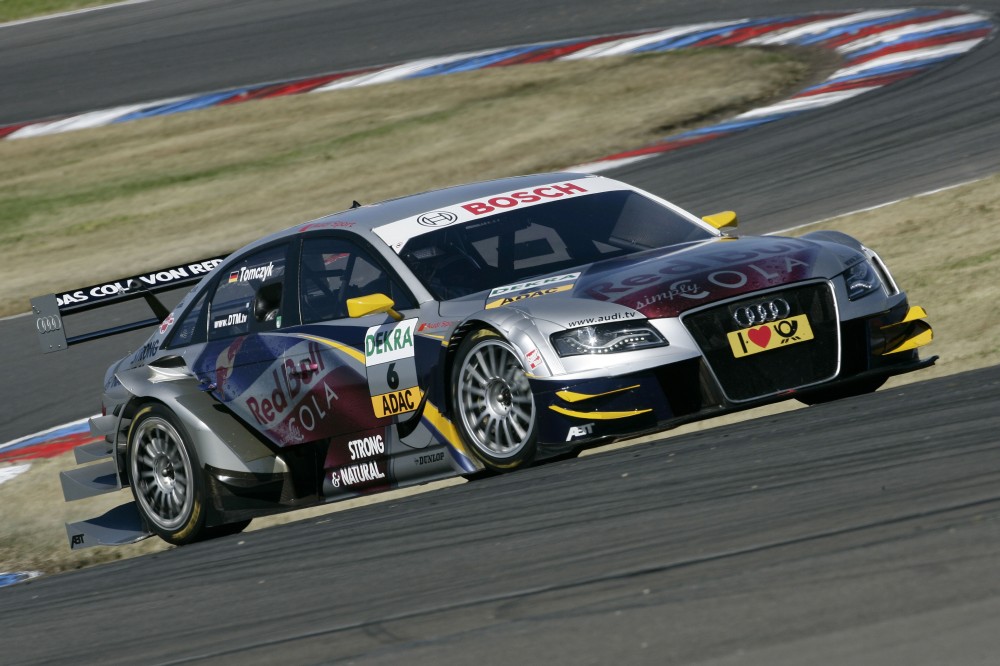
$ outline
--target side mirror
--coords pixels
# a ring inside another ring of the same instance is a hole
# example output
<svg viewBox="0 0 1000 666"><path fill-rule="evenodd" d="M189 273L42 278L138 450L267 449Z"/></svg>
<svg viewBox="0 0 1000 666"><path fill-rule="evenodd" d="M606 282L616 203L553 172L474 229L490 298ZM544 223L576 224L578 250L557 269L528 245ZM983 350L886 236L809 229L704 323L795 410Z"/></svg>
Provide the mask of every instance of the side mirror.
<svg viewBox="0 0 1000 666"><path fill-rule="evenodd" d="M734 228L738 226L737 214L733 211L725 211L714 214L703 216L702 220L706 222L715 228L720 230L726 227L730 227Z"/></svg>
<svg viewBox="0 0 1000 666"><path fill-rule="evenodd" d="M349 316L353 319L371 314L386 313L399 322L404 316L394 309L394 301L389 297L381 293L377 293L348 299L346 302Z"/></svg>

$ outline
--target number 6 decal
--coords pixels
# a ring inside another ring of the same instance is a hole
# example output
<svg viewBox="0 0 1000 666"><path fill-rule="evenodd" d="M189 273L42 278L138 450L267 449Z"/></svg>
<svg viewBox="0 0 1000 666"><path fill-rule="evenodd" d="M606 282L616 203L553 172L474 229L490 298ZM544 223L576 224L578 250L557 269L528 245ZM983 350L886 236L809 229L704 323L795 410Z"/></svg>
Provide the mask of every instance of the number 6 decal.
<svg viewBox="0 0 1000 666"><path fill-rule="evenodd" d="M386 418L416 411L424 395L418 385L415 358L414 331L418 322L415 318L369 327L365 336L365 366L374 415L378 418Z"/></svg>

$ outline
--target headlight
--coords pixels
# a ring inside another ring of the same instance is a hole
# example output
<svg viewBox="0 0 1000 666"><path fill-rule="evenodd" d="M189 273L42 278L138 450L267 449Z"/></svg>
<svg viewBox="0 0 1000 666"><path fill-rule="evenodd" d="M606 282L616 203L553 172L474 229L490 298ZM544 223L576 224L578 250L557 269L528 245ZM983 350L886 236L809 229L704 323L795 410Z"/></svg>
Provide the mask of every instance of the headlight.
<svg viewBox="0 0 1000 666"><path fill-rule="evenodd" d="M669 343L650 325L637 323L633 324L610 323L593 326L586 326L553 334L550 339L557 353L563 357L575 355L616 353L654 347L665 346Z"/></svg>
<svg viewBox="0 0 1000 666"><path fill-rule="evenodd" d="M876 271L869 260L865 259L851 267L843 274L845 279L849 300L855 300L871 293L879 289L881 285L881 282Z"/></svg>

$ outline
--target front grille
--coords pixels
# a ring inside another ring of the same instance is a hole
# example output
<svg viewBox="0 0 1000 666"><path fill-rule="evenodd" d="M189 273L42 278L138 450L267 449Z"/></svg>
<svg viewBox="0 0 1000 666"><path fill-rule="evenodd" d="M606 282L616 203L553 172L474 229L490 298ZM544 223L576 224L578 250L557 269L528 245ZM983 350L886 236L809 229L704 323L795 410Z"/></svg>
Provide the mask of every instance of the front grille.
<svg viewBox="0 0 1000 666"><path fill-rule="evenodd" d="M713 306L683 316L682 321L699 346L727 398L732 401L746 401L814 384L835 377L839 367L839 323L834 299L829 283L823 282L777 290ZM733 317L737 309L779 298L785 299L790 307L789 316L805 314L813 331L814 339L737 358L730 347L727 334L744 328Z"/></svg>

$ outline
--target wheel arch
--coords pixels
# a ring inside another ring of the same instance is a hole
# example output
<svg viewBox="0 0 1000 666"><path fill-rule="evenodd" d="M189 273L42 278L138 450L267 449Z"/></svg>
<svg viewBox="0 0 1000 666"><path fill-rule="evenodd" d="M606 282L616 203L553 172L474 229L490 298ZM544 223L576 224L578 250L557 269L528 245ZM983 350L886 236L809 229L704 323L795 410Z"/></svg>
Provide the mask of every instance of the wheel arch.
<svg viewBox="0 0 1000 666"><path fill-rule="evenodd" d="M451 382L452 371L457 358L458 350L464 340L470 335L485 329L502 336L505 334L491 323L478 318L468 320L457 326L451 337L445 354L444 365L442 374L443 380L444 405L439 406L439 411L451 417L453 397L453 388Z"/></svg>
<svg viewBox="0 0 1000 666"><path fill-rule="evenodd" d="M467 401L454 392L460 388L460 364L483 344L501 345L522 370L527 367L525 353L507 331L488 322L477 320L469 326L455 343L446 371L449 408L454 407L450 416L458 434L478 464L483 465L488 473L504 472L533 464L537 454L537 433L538 413L537 406L532 398L533 405L519 436L521 442L507 452L495 449L472 432L478 428L472 428L464 415L466 410L460 405ZM511 407L510 396L519 382L515 382L507 385L508 395L503 415L494 412L494 418L499 422L519 419L515 408ZM531 392L526 376L523 380L523 389ZM487 333L480 339L474 337L477 332ZM483 403L476 401L477 405L486 404L488 398L482 398ZM508 429L507 441L511 435Z"/></svg>
<svg viewBox="0 0 1000 666"><path fill-rule="evenodd" d="M281 456L278 449L209 394L200 390L193 382L177 381L149 385L156 390L140 393L132 390L132 396L121 410L117 436L125 437L125 441L116 441L116 449L119 453L119 469L124 470L122 457L127 446L132 421L143 408L152 404L161 405L176 416L191 439L203 468L207 466L235 472L272 474L288 472L288 468Z"/></svg>
<svg viewBox="0 0 1000 666"><path fill-rule="evenodd" d="M458 325L450 338L444 361L443 375L446 380L445 401L449 410L452 398L450 382L451 372L457 356L458 349L467 336L479 330L489 330L503 337L516 351L523 363L527 364L526 353L523 342L526 337L530 337L528 329L532 320L528 315L514 308L500 308L492 311L481 311Z"/></svg>

